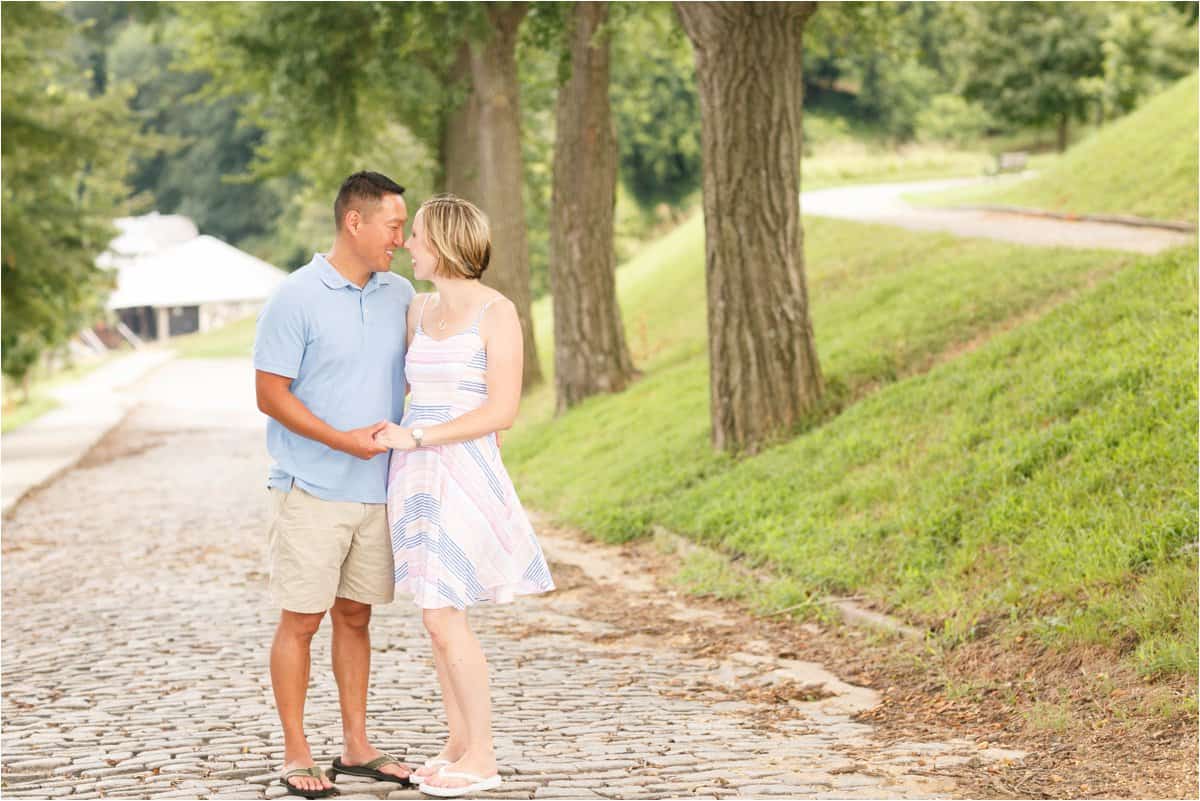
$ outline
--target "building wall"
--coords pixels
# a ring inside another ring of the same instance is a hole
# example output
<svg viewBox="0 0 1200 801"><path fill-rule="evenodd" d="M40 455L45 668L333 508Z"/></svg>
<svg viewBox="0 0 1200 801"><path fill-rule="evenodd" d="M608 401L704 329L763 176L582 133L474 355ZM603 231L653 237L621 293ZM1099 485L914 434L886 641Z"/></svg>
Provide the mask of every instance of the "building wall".
<svg viewBox="0 0 1200 801"><path fill-rule="evenodd" d="M232 322L256 315L262 307L263 301L241 301L239 302L230 302L203 304L200 308L200 331L204 332L222 327Z"/></svg>
<svg viewBox="0 0 1200 801"><path fill-rule="evenodd" d="M117 317L146 342L165 340L169 337L196 332L205 332L220 328L232 322L256 315L263 305L263 301L233 301L185 306L163 307L139 307L116 310Z"/></svg>

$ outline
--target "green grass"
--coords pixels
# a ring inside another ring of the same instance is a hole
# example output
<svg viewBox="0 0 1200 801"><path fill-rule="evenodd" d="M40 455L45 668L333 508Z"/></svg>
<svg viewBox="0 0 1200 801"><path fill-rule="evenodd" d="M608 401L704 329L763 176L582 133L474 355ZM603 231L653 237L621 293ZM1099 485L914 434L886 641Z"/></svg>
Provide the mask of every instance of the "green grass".
<svg viewBox="0 0 1200 801"><path fill-rule="evenodd" d="M1196 540L1196 339L1194 249L1153 258L1014 246L818 219L806 221L806 250L815 332L831 398L825 421L787 442L740 462L710 450L702 231L698 218L641 252L617 277L630 343L646 376L623 394L592 399L555 420L548 386L530 394L521 423L505 442L505 457L527 502L602 538L617 541L645 535L656 523L772 569L789 582L787 597L804 599L823 592L862 593L942 632L950 642L1013 626L1057 645L1100 643L1128 652L1146 672L1196 672ZM688 568L721 592L733 592L728 575L694 561ZM549 309L536 307L539 333L548 331Z"/></svg>
<svg viewBox="0 0 1200 801"><path fill-rule="evenodd" d="M169 344L184 358L222 358L249 357L252 351L255 332L256 318L252 316L231 323L218 329L200 334L193 334L171 338Z"/></svg>
<svg viewBox="0 0 1200 801"><path fill-rule="evenodd" d="M1080 214L1127 214L1165 220L1197 221L1197 150L1198 146L1197 75L1193 74L1125 117L1101 129L1047 165L1038 165L1039 175L1029 180L1013 185L964 189L927 196L925 202L947 205L978 203L1002 204Z"/></svg>
<svg viewBox="0 0 1200 801"><path fill-rule="evenodd" d="M6 433L24 425L59 406L58 402L51 398L44 395L31 393L29 399L16 402L5 409L0 427L0 433Z"/></svg>
<svg viewBox="0 0 1200 801"><path fill-rule="evenodd" d="M57 408L61 404L49 394L54 388L76 381L128 352L123 350L108 353L93 360L62 367L50 373L43 368L36 368L29 382L27 398L22 389L5 378L3 388L3 415L0 421L0 433L5 433L18 428Z"/></svg>
<svg viewBox="0 0 1200 801"><path fill-rule="evenodd" d="M879 183L983 175L993 162L993 158L983 151L967 151L934 145L908 145L898 148L874 148L859 142L840 142L823 148L815 154L804 159L802 165L802 187L807 190L854 184Z"/></svg>

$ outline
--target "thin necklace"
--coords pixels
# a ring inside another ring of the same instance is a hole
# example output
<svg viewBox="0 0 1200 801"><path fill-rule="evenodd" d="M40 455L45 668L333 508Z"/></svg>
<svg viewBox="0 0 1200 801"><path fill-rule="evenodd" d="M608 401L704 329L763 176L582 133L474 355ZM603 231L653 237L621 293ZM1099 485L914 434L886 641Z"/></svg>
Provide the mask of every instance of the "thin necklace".
<svg viewBox="0 0 1200 801"><path fill-rule="evenodd" d="M446 322L444 314L444 311L441 310L441 304L439 296L437 307L441 318L437 325L437 330L442 331L446 328Z"/></svg>

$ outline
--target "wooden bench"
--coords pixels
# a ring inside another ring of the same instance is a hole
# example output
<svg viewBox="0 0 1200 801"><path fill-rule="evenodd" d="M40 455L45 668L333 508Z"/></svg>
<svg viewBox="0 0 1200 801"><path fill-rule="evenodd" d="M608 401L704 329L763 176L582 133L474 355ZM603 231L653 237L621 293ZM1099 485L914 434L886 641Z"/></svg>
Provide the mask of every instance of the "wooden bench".
<svg viewBox="0 0 1200 801"><path fill-rule="evenodd" d="M1018 172L1025 169L1028 161L1028 153L1024 151L1015 151L1011 152L1004 152L997 154L995 173L1012 172Z"/></svg>

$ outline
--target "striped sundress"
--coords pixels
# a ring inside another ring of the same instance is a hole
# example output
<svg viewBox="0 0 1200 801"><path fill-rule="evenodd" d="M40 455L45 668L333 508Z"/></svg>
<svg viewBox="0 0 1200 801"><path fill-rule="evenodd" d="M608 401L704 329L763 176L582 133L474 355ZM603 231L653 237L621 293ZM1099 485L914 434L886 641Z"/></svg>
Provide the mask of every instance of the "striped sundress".
<svg viewBox="0 0 1200 801"><path fill-rule="evenodd" d="M409 594L420 608L466 607L485 601L508 603L518 595L546 592L555 588L546 561L501 458L494 433L471 441L392 452L389 467L387 511L391 533L397 594ZM413 339L406 356L405 374L412 393L402 426L430 428L478 408L487 400L487 356L479 327L490 301L482 307L471 328L441 340L430 337L421 326L428 295L421 309Z"/></svg>

